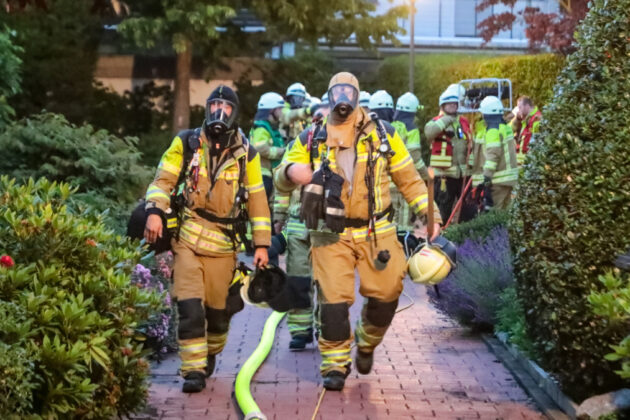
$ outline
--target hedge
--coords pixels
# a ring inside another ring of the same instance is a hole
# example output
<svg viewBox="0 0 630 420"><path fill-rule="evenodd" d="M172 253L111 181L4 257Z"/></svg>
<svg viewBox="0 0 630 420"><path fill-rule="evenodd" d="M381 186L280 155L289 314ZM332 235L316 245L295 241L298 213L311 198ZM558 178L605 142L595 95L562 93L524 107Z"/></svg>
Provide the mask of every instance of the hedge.
<svg viewBox="0 0 630 420"><path fill-rule="evenodd" d="M593 312L587 298L592 291L603 290L597 277L614 268L613 261L630 247L630 187L630 127L627 116L630 105L630 0L609 1L595 0L577 33L578 50L567 58L567 64L559 76L552 100L544 110L540 137L530 151L524 167L524 175L517 188L510 234L513 245L519 297L528 304L527 317L528 328L544 367L558 376L566 392L577 400L621 386L619 377L613 372L619 368L618 363L605 360L604 356L626 336L627 328L611 325Z"/></svg>

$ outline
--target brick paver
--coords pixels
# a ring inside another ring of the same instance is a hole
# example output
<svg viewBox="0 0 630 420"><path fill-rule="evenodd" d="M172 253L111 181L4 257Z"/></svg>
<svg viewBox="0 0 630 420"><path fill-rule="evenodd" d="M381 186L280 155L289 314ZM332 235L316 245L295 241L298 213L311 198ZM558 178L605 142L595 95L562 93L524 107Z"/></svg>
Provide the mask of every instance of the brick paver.
<svg viewBox="0 0 630 420"><path fill-rule="evenodd" d="M376 349L373 373L359 376L355 371L348 377L343 392L326 392L316 418L321 419L496 419L538 419L544 417L509 373L480 339L439 312L428 301L425 288L405 280L405 291L409 296L401 296L399 309L410 303L409 297L415 301L413 306L397 314L383 344ZM227 346L218 358L215 373L202 393L191 395L181 393L181 379L177 376L178 360L175 354L154 368L150 391L149 407L137 418L182 419L238 419L242 417L232 393L236 374L257 345L265 321L270 311L248 306L233 318ZM251 383L253 396L267 418L282 420L311 418L322 390L318 368L320 357L314 344L298 354L288 350L289 335L285 319L278 328L272 352ZM361 298L357 293L358 301L352 308L353 325L359 314Z"/></svg>

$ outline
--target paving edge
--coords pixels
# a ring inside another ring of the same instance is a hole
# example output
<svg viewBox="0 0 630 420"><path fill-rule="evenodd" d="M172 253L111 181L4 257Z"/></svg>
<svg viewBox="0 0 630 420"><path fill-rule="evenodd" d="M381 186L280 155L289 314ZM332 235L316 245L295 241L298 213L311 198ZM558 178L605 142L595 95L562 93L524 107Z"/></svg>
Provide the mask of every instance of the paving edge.
<svg viewBox="0 0 630 420"><path fill-rule="evenodd" d="M575 419L577 405L573 402L560 391L558 387L548 374L535 363L530 360L521 353L515 348L488 334L483 334L482 339L488 347L503 364L513 375L518 383L535 402L545 415L549 418L555 420L560 420Z"/></svg>

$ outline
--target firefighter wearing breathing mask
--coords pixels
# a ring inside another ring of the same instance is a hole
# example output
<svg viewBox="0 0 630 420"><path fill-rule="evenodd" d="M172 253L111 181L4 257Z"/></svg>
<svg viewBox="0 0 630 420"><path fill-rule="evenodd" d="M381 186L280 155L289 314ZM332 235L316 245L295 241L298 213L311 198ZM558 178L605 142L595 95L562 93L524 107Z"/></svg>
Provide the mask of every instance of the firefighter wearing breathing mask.
<svg viewBox="0 0 630 420"><path fill-rule="evenodd" d="M225 347L231 315L240 309L226 306L229 287L234 275L238 251L248 223L251 227L255 249L254 262L259 267L268 263L267 247L270 243L271 221L261 174L260 156L249 143L236 124L239 103L237 95L227 86L218 86L207 99L205 119L201 128L179 133L162 157L155 177L146 194L146 209L148 216L144 234L147 242L152 243L165 232L160 214L169 211L173 190L182 185L183 207L179 235L171 241L174 258L174 296L177 300L178 318L178 341L184 392L200 392L205 386L205 378L211 375L215 364L215 357ZM194 153L188 164L184 168L185 156L188 150Z"/></svg>
<svg viewBox="0 0 630 420"><path fill-rule="evenodd" d="M343 71L333 76L329 84L328 96L331 112L326 121L299 135L276 172L275 181L279 190L289 191L303 184L301 216L310 232L313 278L318 290L319 346L322 357L321 371L325 389L341 390L350 371L351 361L350 348L353 340L357 341L356 366L359 373L366 374L371 370L374 350L382 340L393 318L403 286L405 271L405 257L396 235L396 227L392 220L389 182L390 176L416 214L426 214L429 198L426 189L403 142L390 124L376 118L372 120L358 104L360 89L355 75ZM360 293L365 298L361 315L353 334L349 319L349 308L354 300L355 270L360 278ZM439 233L439 224L435 225L435 234ZM436 212L436 221L442 221Z"/></svg>

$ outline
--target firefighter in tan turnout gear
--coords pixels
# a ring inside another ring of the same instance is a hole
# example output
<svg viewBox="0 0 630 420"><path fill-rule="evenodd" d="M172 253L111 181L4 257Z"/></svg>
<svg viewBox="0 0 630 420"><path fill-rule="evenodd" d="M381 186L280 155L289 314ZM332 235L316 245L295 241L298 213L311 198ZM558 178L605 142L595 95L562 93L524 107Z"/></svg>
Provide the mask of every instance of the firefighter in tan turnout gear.
<svg viewBox="0 0 630 420"><path fill-rule="evenodd" d="M221 86L212 92L207 101L205 119L201 129L184 131L178 134L162 157L155 177L146 194L147 223L145 229L145 237L150 244L163 235L161 214L169 210L173 190L178 187L181 173L185 181L182 190L183 212L178 238L172 240L174 259L174 280L173 295L177 298L178 320L178 341L184 392L200 392L205 386L205 378L213 373L216 355L222 351L226 343L231 316L243 307L227 304L229 287L234 275L240 239L244 238L248 222L251 226L255 248L254 260L255 266L264 266L268 262L267 249L270 243L271 224L269 210L261 174L260 157L254 148L249 145L235 123L238 112L238 97L229 87ZM186 150L191 150L195 153L186 166Z"/></svg>
<svg viewBox="0 0 630 420"><path fill-rule="evenodd" d="M396 235L396 226L391 221L391 203L389 191L390 176L416 214L426 213L429 199L426 187L420 177L404 144L391 125L378 119L372 120L358 104L360 90L356 77L343 71L330 80L328 93L331 112L326 122L312 131L306 130L298 136L276 173L276 185L279 190L290 191L298 185L305 185L302 197L301 215L310 231L313 275L318 291L320 335L319 346L322 357L321 371L326 389L341 390L350 371L351 359L350 350L353 339L357 341L356 366L359 373L366 374L371 370L374 350L382 340L393 318L403 286L405 271L405 257ZM365 298L361 315L353 334L349 320L349 308L354 300L355 269L360 277L360 292ZM439 225L435 224L435 236L439 231ZM442 221L436 213L436 221Z"/></svg>

